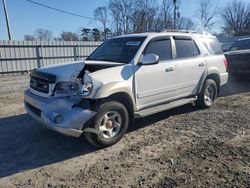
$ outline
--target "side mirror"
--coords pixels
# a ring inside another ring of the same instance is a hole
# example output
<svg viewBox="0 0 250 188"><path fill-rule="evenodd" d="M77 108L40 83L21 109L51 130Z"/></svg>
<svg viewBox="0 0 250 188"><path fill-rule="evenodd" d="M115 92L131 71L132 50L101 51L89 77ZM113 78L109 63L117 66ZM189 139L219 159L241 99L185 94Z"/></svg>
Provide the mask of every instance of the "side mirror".
<svg viewBox="0 0 250 188"><path fill-rule="evenodd" d="M148 65L157 64L159 61L159 56L154 54L148 54L144 56L143 56L140 62L141 65Z"/></svg>

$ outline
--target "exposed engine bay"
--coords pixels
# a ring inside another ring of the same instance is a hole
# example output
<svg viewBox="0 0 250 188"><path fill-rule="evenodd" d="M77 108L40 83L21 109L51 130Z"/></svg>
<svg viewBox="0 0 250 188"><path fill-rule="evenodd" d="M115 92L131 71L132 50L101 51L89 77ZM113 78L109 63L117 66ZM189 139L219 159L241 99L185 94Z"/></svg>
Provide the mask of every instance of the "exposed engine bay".
<svg viewBox="0 0 250 188"><path fill-rule="evenodd" d="M109 68L117 66L120 66L124 64L118 63L103 63L105 62L101 63L96 63L88 62L89 61L85 62L84 61L85 65L83 69L78 76L78 78L83 78L84 75L86 71L90 73L95 72L100 70Z"/></svg>

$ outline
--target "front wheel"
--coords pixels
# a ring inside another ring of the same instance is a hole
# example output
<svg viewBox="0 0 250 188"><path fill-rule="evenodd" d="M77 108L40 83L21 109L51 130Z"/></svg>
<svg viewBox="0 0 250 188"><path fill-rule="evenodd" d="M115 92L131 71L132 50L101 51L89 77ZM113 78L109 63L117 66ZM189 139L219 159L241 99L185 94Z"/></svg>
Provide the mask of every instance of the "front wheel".
<svg viewBox="0 0 250 188"><path fill-rule="evenodd" d="M198 99L196 103L198 107L203 108L208 108L212 106L215 101L215 100L217 97L217 85L215 81L211 79L207 79L204 83L201 91L199 95L198 94Z"/></svg>
<svg viewBox="0 0 250 188"><path fill-rule="evenodd" d="M92 144L98 147L107 147L112 145L116 143L123 137L127 130L129 123L129 117L128 112L125 106L122 104L118 102L114 101L105 101L107 102L102 102L96 105L97 112L91 122L89 122L89 127L93 128L102 133L98 135L90 133L85 133L85 136L88 141Z"/></svg>

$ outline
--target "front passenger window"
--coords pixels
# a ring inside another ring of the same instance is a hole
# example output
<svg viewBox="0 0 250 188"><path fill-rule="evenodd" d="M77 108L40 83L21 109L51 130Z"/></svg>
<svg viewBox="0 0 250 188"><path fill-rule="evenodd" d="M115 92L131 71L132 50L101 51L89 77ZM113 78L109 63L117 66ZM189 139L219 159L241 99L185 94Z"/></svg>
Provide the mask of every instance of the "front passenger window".
<svg viewBox="0 0 250 188"><path fill-rule="evenodd" d="M170 60L172 59L171 44L170 39L161 39L163 40L158 40L150 43L146 49L144 55L151 54L155 54L159 56L159 61L166 60Z"/></svg>

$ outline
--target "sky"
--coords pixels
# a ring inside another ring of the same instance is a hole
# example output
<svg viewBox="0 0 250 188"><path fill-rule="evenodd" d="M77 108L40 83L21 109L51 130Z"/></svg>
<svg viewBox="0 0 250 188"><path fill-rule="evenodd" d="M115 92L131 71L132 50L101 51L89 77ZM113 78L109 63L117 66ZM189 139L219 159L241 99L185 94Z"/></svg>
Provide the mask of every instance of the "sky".
<svg viewBox="0 0 250 188"><path fill-rule="evenodd" d="M33 34L37 28L44 28L52 31L54 37L59 37L61 32L64 31L79 32L79 27L86 27L91 28L95 27L100 28L101 26L99 22L69 15L61 13L56 12L52 10L32 4L26 0L6 0L8 10L9 14L10 25L12 33L12 38L15 40L22 40L25 34ZM107 5L108 0L34 0L40 3L45 4L49 6L79 14L90 17L93 17L93 13L95 9L99 6ZM180 0L181 2L180 12L182 16L185 16L193 18L193 21L196 22L195 16L195 12L197 12L199 0ZM4 14L3 6L1 0L0 1L0 39L4 40L8 38L5 19ZM220 2L221 3L226 3L232 0L227 0L219 1L215 0L214 2L216 5ZM216 30L219 30L220 27L218 23ZM249 2L249 0L242 0L246 2ZM154 0L158 3L159 0Z"/></svg>

